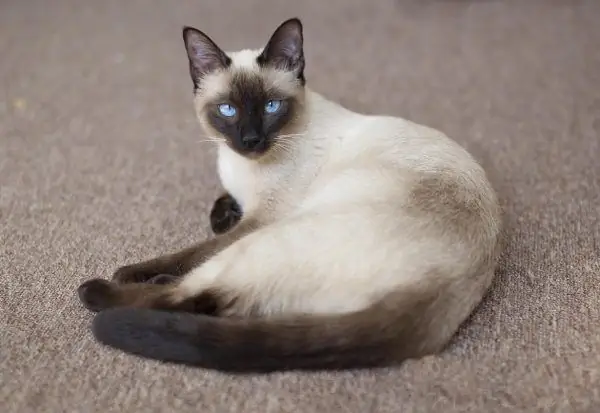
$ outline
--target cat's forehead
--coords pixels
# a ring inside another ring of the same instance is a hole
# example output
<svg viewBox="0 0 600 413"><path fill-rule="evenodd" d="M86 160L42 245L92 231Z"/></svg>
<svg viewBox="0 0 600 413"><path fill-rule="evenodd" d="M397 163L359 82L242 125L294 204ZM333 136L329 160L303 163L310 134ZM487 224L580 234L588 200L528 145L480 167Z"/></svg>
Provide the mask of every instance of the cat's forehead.
<svg viewBox="0 0 600 413"><path fill-rule="evenodd" d="M258 64L257 59L261 52L261 49L246 49L238 51L231 52L227 52L227 54L231 59L231 66L232 70L236 70L259 71L260 69Z"/></svg>
<svg viewBox="0 0 600 413"><path fill-rule="evenodd" d="M245 89L254 90L261 88L263 94L271 94L288 96L293 97L299 92L300 82L293 73L259 65L257 58L263 50L257 49L248 49L227 53L231 60L230 66L225 70L210 74L202 81L202 85L197 96L198 103L204 103L227 96L232 92Z"/></svg>

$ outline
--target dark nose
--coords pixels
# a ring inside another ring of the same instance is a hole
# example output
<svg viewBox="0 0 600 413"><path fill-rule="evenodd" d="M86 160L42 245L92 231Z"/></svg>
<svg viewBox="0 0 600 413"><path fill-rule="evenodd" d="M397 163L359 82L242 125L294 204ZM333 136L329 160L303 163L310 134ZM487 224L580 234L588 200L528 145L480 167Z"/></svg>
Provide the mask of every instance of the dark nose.
<svg viewBox="0 0 600 413"><path fill-rule="evenodd" d="M257 149L259 147L264 143L265 139L261 136L257 134L247 134L242 137L242 145L244 149L251 150Z"/></svg>

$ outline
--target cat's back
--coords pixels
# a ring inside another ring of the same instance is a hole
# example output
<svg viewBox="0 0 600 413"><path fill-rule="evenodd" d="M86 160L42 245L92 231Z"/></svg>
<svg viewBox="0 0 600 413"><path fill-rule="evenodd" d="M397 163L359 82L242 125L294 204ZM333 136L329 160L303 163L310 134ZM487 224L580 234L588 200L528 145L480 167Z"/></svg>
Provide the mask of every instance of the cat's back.
<svg viewBox="0 0 600 413"><path fill-rule="evenodd" d="M344 127L344 133L338 143L340 162L343 158L360 160L366 162L370 160L375 164L380 163L389 166L394 165L402 170L423 171L432 171L442 169L469 172L481 171L479 164L462 146L439 130L407 120L401 117L385 116L360 115L349 120Z"/></svg>
<svg viewBox="0 0 600 413"><path fill-rule="evenodd" d="M439 227L451 228L455 235L461 233L461 237L481 240L481 236L491 241L495 239L500 228L500 209L496 194L483 168L465 148L439 130L398 117L363 115L340 109L344 123L335 118L337 126L329 129L332 136L330 154L312 194L307 201L308 206L335 206L342 208L346 205L361 203L370 207L364 209L370 214L376 213L390 222L419 219L429 223L437 223Z"/></svg>
<svg viewBox="0 0 600 413"><path fill-rule="evenodd" d="M400 198L404 206L409 208L438 205L440 210L444 205L451 210L458 208L473 212L472 218L486 221L484 225L493 224L499 219L500 211L497 196L482 165L462 145L439 130L398 117L386 116L366 116L362 122L362 126L349 135L347 148L351 148L354 153L350 156L361 160L358 164L363 163L384 172L380 176L388 177L387 187L395 199ZM472 204L477 204L477 209L467 208Z"/></svg>
<svg viewBox="0 0 600 413"><path fill-rule="evenodd" d="M356 112L331 101L314 91L307 91L307 98L311 120L306 134L326 140L330 143L328 163L332 164L365 163L380 164L405 170L420 171L431 171L440 169L462 171L469 173L482 173L481 169L476 161L462 146L439 130L397 116L383 115L369 115Z"/></svg>

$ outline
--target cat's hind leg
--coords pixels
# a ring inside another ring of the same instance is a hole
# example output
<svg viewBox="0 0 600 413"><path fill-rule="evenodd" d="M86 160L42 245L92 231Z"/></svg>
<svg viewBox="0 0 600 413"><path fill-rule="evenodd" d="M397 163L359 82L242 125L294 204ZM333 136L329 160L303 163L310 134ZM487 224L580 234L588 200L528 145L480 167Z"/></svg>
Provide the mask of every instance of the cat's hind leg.
<svg viewBox="0 0 600 413"><path fill-rule="evenodd" d="M371 228L372 222L363 219L362 210L336 213L312 214L294 217L262 228L231 245L200 266L196 267L183 277L176 287L182 297L192 297L208 289L217 289L221 294L222 300L233 303L221 315L228 316L263 316L308 313L339 313L357 311L369 305L372 298L386 289L385 280L378 282L370 281L369 273L393 274L398 270L389 266L387 259L375 263L362 259L362 255L376 254L381 255L396 254L396 245L381 244L378 234ZM355 233L363 234L356 238Z"/></svg>

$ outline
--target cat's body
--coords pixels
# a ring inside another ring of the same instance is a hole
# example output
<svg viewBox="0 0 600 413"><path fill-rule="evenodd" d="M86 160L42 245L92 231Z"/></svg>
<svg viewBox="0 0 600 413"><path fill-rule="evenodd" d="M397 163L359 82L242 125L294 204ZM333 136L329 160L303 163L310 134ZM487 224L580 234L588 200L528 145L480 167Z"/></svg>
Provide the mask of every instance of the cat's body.
<svg viewBox="0 0 600 413"><path fill-rule="evenodd" d="M248 289L249 300L258 312L269 314L350 312L365 308L389 292L429 277L459 277L470 271L481 272L481 288L486 289L493 272L482 267L492 255L497 228L494 219L496 200L486 181L484 173L464 150L437 131L398 118L365 116L352 113L307 89L305 102L309 123L299 136L286 143L288 152L278 154L276 164L248 160L221 143L219 150L219 173L224 186L242 207L246 219L252 219L267 227L246 237L223 253L222 263L231 269L222 273L225 288ZM200 280L221 257L216 257L212 262L191 272L182 285ZM281 167L281 157L286 157L287 170Z"/></svg>
<svg viewBox="0 0 600 413"><path fill-rule="evenodd" d="M222 54L203 34L186 37L199 119L210 135L220 138L218 168L222 184L243 209L242 220L227 233L185 251L121 269L114 277L120 284L92 281L79 291L89 308L128 307L102 311L95 320L94 330L98 340L133 353L164 360L232 371L258 371L382 366L441 350L483 297L492 280L499 250L500 212L496 196L479 164L462 148L440 132L399 118L361 115L348 110L304 87L303 56L298 54L299 21L293 20L283 23L264 50ZM178 283L164 285L128 283L147 280L162 271L184 276ZM276 110L256 118L258 95ZM225 96L234 103L216 106L226 114L216 113L213 105ZM205 312L218 317L187 314L181 312Z"/></svg>

